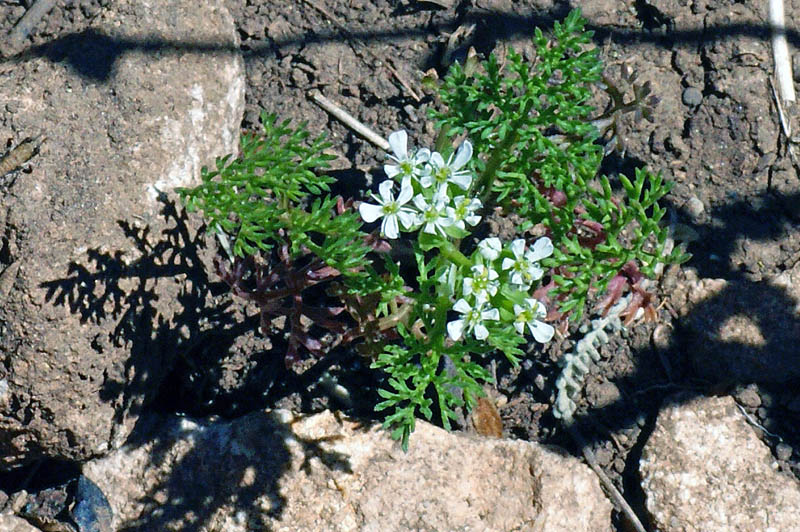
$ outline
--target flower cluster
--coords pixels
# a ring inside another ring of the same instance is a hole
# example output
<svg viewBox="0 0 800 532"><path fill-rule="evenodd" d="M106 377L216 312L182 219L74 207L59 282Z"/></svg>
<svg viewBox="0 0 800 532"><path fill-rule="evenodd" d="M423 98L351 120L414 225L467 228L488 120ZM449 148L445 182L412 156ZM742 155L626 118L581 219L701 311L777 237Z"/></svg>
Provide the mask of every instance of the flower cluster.
<svg viewBox="0 0 800 532"><path fill-rule="evenodd" d="M441 256L448 257L452 263L440 269L439 285L440 293L447 294L459 318L448 322L446 326L447 335L455 343L470 335L481 342L489 339L491 331L511 327L521 336L528 331L539 343L549 342L555 330L543 321L546 311L544 304L532 297L535 282L541 279L544 273L538 262L552 254L553 244L548 237L540 238L528 247L524 239L516 239L506 246L496 237L483 239L468 258L454 247L452 240L461 241L480 221L481 201L470 195L473 176L468 167L473 151L471 143L465 140L447 160L439 153L424 148L412 153L408 151L406 131L396 131L388 138L392 153L383 169L389 178L378 186L379 194L371 196L375 203L362 202L358 208L362 218L369 223L381 219L381 234L390 239L398 238L401 231L421 231L429 243L427 249L438 247ZM395 195L395 185L399 185L399 192Z"/></svg>
<svg viewBox="0 0 800 532"><path fill-rule="evenodd" d="M474 263L470 269L470 275L463 278L461 285L461 297L452 308L461 314L461 318L447 323L447 331L451 339L457 341L465 334L471 333L479 340L485 340L489 334L486 321L511 321L518 334L524 335L526 326L536 341L546 344L554 335L554 328L542 321L547 313L544 304L530 296L534 282L540 280L544 272L537 262L553 254L553 245L548 237L539 238L526 252L525 239L517 239L504 249L500 240L493 236L480 242L473 256Z"/></svg>
<svg viewBox="0 0 800 532"><path fill-rule="evenodd" d="M381 233L390 240L398 238L400 230L415 231L421 228L424 233L460 238L467 235L466 225L475 226L481 219L477 213L482 206L480 200L468 197L467 193L472 182L472 175L465 167L472 156L472 145L466 140L446 162L440 153L423 148L411 155L407 148L407 133L401 130L391 134L388 140L393 153L389 156L391 163L384 166L384 171L390 178L379 185L379 195L371 195L376 204L362 202L358 210L364 220L370 223L382 218ZM394 186L399 181L399 192L395 197Z"/></svg>

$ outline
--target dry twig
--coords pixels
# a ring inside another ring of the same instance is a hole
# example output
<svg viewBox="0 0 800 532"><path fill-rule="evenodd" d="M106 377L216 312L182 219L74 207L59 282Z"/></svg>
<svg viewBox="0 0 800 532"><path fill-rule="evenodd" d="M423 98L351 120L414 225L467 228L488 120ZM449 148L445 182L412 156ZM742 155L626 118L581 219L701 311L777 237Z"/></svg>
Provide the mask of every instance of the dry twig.
<svg viewBox="0 0 800 532"><path fill-rule="evenodd" d="M792 68L786 39L786 35L783 0L769 0L769 19L772 35L772 41L773 55L775 66L775 72L781 97L784 102L795 102L795 93L792 76Z"/></svg>
<svg viewBox="0 0 800 532"><path fill-rule="evenodd" d="M565 426L576 443L581 449L582 453L588 464L596 474L611 498L618 505L633 527L638 532L647 532L633 510L596 461L594 454L591 450L578 429L574 424L569 424Z"/></svg>
<svg viewBox="0 0 800 532"><path fill-rule="evenodd" d="M387 141L368 127L348 113L343 109L321 94L319 90L314 89L308 92L308 96L311 100L340 121L363 138L384 151L389 151L390 147Z"/></svg>

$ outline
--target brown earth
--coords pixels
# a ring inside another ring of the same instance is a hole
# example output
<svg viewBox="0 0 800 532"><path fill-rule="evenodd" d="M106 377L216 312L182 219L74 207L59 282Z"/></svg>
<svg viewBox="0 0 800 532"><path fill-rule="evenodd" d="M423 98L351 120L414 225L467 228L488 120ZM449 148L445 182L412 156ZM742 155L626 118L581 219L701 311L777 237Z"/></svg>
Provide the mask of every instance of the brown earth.
<svg viewBox="0 0 800 532"><path fill-rule="evenodd" d="M764 6L717 0L639 0L627 3L598 0L581 4L612 80L618 79L623 63L653 83L653 92L661 99L654 124L626 119L621 132L627 151L607 158L603 172L632 174L634 167L648 166L676 184L665 202L674 221L683 228L692 258L681 270L669 268L656 289L661 303L656 324L640 324L615 337L601 349L603 359L588 378L580 405L579 422L602 466L637 509L643 500L637 474L638 456L664 398L681 389L696 394L732 394L759 425L782 470L800 477L800 409L792 337L774 332L799 330L791 286L781 288L767 282L796 269L800 258L798 176L786 152L770 87L772 64ZM383 136L403 127L419 145L432 145L435 132L425 113L434 101L420 87L421 72L433 67L444 74L447 58L461 58L470 45L483 55L505 45L525 46L537 25L546 29L569 12L572 4L530 0L464 0L445 10L443 1L389 0L299 0L292 2L228 0L238 27L247 69L247 107L242 129L255 129L261 109L308 124L312 132L326 132L334 145L334 172L343 195L356 196L372 182L369 173L379 174L384 155L307 99L307 91L316 88ZM310 361L288 373L282 366L280 334L268 339L253 333L256 322L251 317L235 333L211 337L177 364L156 408L198 415L214 413L232 417L263 406L287 407L305 412L342 407L316 381L327 370L353 394L349 414L371 418L381 378L350 352L337 352L317 363ZM500 411L506 436L557 444L579 453L551 413L558 359L569 346L567 340L552 343L544 353L536 351L517 369L497 358L498 391L510 400ZM30 40L38 45L83 28L107 0L78 1L53 9ZM704 364L699 358L742 347L764 353L788 350L789 356L772 358L768 374L796 375L786 383L745 371L726 372L724 362ZM693 270L699 278L721 278L729 281L722 293L695 309L688 303L686 270ZM740 313L758 324L742 337L724 338L722 323ZM0 28L8 30L25 10L18 2L0 1ZM449 35L475 25L464 41L448 48ZM786 3L788 21L800 12L800 0ZM790 43L798 44L797 33L790 32ZM606 103L598 93L598 108Z"/></svg>

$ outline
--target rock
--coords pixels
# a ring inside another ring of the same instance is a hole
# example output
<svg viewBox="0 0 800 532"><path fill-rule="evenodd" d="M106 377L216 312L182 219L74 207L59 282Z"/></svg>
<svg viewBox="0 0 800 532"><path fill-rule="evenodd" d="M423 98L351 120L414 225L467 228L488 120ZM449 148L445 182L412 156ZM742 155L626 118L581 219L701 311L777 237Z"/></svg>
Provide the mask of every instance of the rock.
<svg viewBox="0 0 800 532"><path fill-rule="evenodd" d="M151 400L176 353L177 340L198 321L196 309L186 307L192 289L174 277L180 274L202 284L207 266L183 254L192 232L176 214L169 215L172 188L197 181L201 165L213 163L214 157L236 150L244 103L244 77L235 28L222 0L157 2L121 0L95 20L89 30L54 41L41 52L0 66L0 101L17 105L19 111L0 122L0 138L47 135L40 152L31 162L32 173L20 175L10 187L0 187L0 272L16 264L11 288L0 308L0 357L7 362L3 396L0 400L0 470L45 457L79 461L105 452L124 441L136 421L140 407ZM203 295L195 295L196 306L202 306Z"/></svg>
<svg viewBox="0 0 800 532"><path fill-rule="evenodd" d="M0 529L4 532L42 532L40 529L33 526L24 519L10 514L0 514Z"/></svg>
<svg viewBox="0 0 800 532"><path fill-rule="evenodd" d="M154 422L154 434L138 438L142 445L127 444L107 457L88 462L83 471L106 494L116 518L115 529L128 526L138 530L221 530L232 532L249 530L404 531L410 530L551 531L609 531L611 506L592 472L576 459L528 442L478 438L452 434L418 420L407 454L378 426L366 426L325 413L296 419L286 411L253 413L230 422L170 417Z"/></svg>
<svg viewBox="0 0 800 532"><path fill-rule="evenodd" d="M776 445L775 452L776 456L779 460L786 461L790 460L793 453L793 449L791 446L784 443L780 443Z"/></svg>
<svg viewBox="0 0 800 532"><path fill-rule="evenodd" d="M686 87L682 93L682 100L685 105L691 107L696 107L701 104L703 99L703 95L701 91L695 87Z"/></svg>
<svg viewBox="0 0 800 532"><path fill-rule="evenodd" d="M688 212L694 221L698 221L701 220L701 217L705 210L705 207L703 203L700 199L693 195L687 200L686 207Z"/></svg>
<svg viewBox="0 0 800 532"><path fill-rule="evenodd" d="M699 279L695 277L685 280L672 292L671 296L686 332L687 350L690 360L699 377L715 382L784 383L800 377L800 352L796 347L800 332L800 320L797 312L798 298L795 287L790 294L776 281L757 282L731 281L720 279Z"/></svg>
<svg viewBox="0 0 800 532"><path fill-rule="evenodd" d="M656 421L655 427L644 447L640 464L640 470L647 509L653 520L653 528L666 532L695 532L716 530L767 531L779 532L797 530L800 520L800 483L775 471L773 458L767 446L762 443L730 397L691 398L687 395L679 395L663 408Z"/></svg>
<svg viewBox="0 0 800 532"><path fill-rule="evenodd" d="M735 398L743 405L750 408L757 408L761 406L761 397L759 396L757 386L753 385L749 385L735 391Z"/></svg>

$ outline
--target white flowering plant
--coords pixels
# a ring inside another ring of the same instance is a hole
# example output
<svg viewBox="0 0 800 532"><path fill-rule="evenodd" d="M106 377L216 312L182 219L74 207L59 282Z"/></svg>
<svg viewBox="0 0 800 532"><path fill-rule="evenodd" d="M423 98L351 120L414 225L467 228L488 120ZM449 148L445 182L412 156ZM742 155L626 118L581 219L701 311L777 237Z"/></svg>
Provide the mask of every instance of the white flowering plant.
<svg viewBox="0 0 800 532"><path fill-rule="evenodd" d="M378 410L393 408L385 423L406 447L418 411L429 419L434 415L433 404L447 429L458 407L471 404L482 393L480 383L488 379L488 373L478 362L485 353L496 350L503 352L513 364L517 364L527 336L542 344L550 341L556 329L545 321L546 308L534 295L546 270L539 264L554 252L551 240L545 236L529 242L521 237L505 243L493 236L476 241L471 236L482 220L483 204L474 192L473 147L466 139L449 156L424 148L409 152L407 133L401 130L388 136L391 153L383 171L389 177L378 185L379 193L360 203L358 211L366 223L381 223L377 231L390 242L400 238L410 239L418 274L402 297L409 303L396 327L402 343L387 343L372 365L389 373L388 383L392 389L379 391L384 401L377 405Z"/></svg>
<svg viewBox="0 0 800 532"><path fill-rule="evenodd" d="M325 196L332 178L314 172L327 165L326 142L319 137L307 145L308 133L264 114L262 138L243 136L241 156L220 158L214 171L203 170L201 186L179 190L190 209L202 210L226 254L216 261L217 272L236 295L260 307L262 329L272 317L286 315L289 329L286 366L294 365L304 350L318 357L349 342L387 376L375 410L388 412L384 424L406 449L417 417L438 418L448 430L460 407L472 407L491 375L481 363L486 354L500 352L515 366L526 351L551 341L557 330L566 331L566 318L579 319L589 297L598 298L600 308L610 308L626 291L630 293L629 319L641 309L653 314L652 298L641 284L658 262L677 263L687 258L679 251L663 254L666 231L657 224L665 212L657 203L670 188L660 177L638 169L633 180L619 175L622 193L614 193L610 178L598 174L604 152L589 104L592 84L600 83L602 67L578 12L574 10L547 41L537 28L534 40L537 56L530 65L511 49L502 63L492 56L480 65L472 57L463 68L456 63L437 89L440 106L431 113L441 132L434 147L413 147L403 129L388 136L390 151L377 189L358 200ZM486 216L516 213L524 222L507 242L486 233ZM615 90L614 107L599 117L628 113L646 95L641 89L632 103ZM320 340L319 329L332 332L334 340L326 344Z"/></svg>

